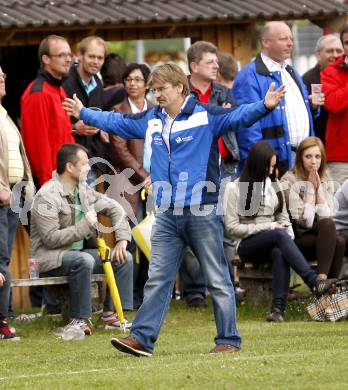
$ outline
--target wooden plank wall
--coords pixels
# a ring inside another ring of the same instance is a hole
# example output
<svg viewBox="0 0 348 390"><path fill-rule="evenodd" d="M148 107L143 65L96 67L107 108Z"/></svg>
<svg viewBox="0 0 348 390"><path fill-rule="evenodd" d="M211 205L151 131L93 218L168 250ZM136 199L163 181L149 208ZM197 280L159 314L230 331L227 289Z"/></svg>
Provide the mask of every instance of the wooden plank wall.
<svg viewBox="0 0 348 390"><path fill-rule="evenodd" d="M242 67L251 61L252 55L252 45L251 36L252 26L247 24L239 25L219 25L205 26L201 28L201 33L199 39L194 40L203 40L211 42L217 46L219 50L231 53L240 63Z"/></svg>
<svg viewBox="0 0 348 390"><path fill-rule="evenodd" d="M29 238L28 234L23 226L19 225L17 232L12 254L10 265L10 271L13 279L22 278L28 278L28 269L29 247ZM23 287L19 288L17 287L12 290L13 295L12 302L14 308L20 308L24 309L32 307L31 306L29 295L29 287Z"/></svg>

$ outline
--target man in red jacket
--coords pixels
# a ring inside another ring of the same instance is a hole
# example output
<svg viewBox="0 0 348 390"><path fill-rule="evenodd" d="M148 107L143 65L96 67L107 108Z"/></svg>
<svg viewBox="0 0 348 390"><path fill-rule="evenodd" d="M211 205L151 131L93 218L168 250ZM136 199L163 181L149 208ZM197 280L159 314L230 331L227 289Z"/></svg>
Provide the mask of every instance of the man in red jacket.
<svg viewBox="0 0 348 390"><path fill-rule="evenodd" d="M39 58L41 66L36 79L28 86L23 95L21 101L21 123L23 139L32 171L35 183L40 187L52 177L52 172L56 167L56 157L58 149L65 143L75 143L74 139L72 135L72 126L69 117L62 108L62 101L66 98L66 94L61 85L63 80L67 75L69 70L72 58L70 47L65 38L54 35L49 35L41 41L39 48Z"/></svg>
<svg viewBox="0 0 348 390"><path fill-rule="evenodd" d="M329 66L321 72L321 79L323 86L323 91L325 95L325 107L329 114L326 132L326 140L327 160L331 178L341 185L348 177L348 134L347 130L348 116L348 25L346 25L341 32L340 36L344 49L344 54L340 56Z"/></svg>

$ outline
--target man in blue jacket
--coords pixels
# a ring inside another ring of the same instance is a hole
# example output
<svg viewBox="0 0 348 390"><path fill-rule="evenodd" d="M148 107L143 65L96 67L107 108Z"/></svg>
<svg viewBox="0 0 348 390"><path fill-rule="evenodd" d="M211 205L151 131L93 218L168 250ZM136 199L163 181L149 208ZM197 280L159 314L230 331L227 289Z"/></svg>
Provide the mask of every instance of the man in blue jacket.
<svg viewBox="0 0 348 390"><path fill-rule="evenodd" d="M190 96L188 81L182 70L175 64L165 64L156 68L150 76L148 84L160 104L140 114L132 115L111 112L96 112L85 108L75 95L74 100L68 99L62 104L70 114L89 124L125 138L144 138L146 143L151 143L151 176L153 183L153 196L159 208L154 223L151 242L152 250L148 281L145 286L143 303L138 312L131 330L131 335L125 338L113 337L112 344L120 351L138 356L151 356L169 305L176 276L185 246L189 245L201 264L213 302L217 333L215 340L216 346L209 352L213 353L228 352L239 352L241 345L241 339L236 324L236 313L234 293L223 249L223 220L218 211L217 204L219 196L219 163L217 143L219 136L227 132L247 127L270 112L282 100L285 90L283 86L275 92L273 84L264 99L250 105L244 105L234 109L225 109L203 105Z"/></svg>
<svg viewBox="0 0 348 390"><path fill-rule="evenodd" d="M238 104L252 103L261 100L266 93L271 83L275 83L277 89L284 84L287 94L279 106L269 115L261 119L248 128L245 128L237 133L237 139L240 151L240 163L239 170L241 170L251 148L255 143L263 139L268 141L278 152L280 170L282 174L293 166L296 149L303 139L313 134L313 127L311 111L306 87L297 71L285 61L290 58L293 47L293 38L290 28L283 22L268 22L261 33L261 52L256 59L247 65L238 73L232 89L233 96Z"/></svg>

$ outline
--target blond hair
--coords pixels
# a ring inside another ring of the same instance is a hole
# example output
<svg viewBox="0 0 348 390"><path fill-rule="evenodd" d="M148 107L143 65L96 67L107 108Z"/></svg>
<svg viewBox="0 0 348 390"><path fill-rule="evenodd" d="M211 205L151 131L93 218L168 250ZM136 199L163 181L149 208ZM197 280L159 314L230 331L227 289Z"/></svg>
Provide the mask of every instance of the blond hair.
<svg viewBox="0 0 348 390"><path fill-rule="evenodd" d="M177 86L181 84L183 87L182 93L183 97L187 97L190 93L190 91L187 77L181 68L177 65L173 63L169 63L157 66L151 73L148 80L148 88L152 89L151 88L154 83L162 84L169 83L173 86Z"/></svg>
<svg viewBox="0 0 348 390"><path fill-rule="evenodd" d="M82 55L86 53L90 44L95 41L97 44L104 47L104 53L105 51L104 58L107 54L107 46L105 41L101 38L97 36L88 36L81 40L78 45L78 50Z"/></svg>

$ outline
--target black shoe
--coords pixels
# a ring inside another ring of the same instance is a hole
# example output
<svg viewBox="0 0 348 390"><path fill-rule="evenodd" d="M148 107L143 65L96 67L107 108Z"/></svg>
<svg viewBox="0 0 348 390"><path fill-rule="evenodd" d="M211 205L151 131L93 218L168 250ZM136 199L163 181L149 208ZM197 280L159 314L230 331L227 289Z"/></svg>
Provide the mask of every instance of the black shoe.
<svg viewBox="0 0 348 390"><path fill-rule="evenodd" d="M273 309L271 313L266 317L267 322L284 322L284 315L279 309L275 308L276 309Z"/></svg>
<svg viewBox="0 0 348 390"><path fill-rule="evenodd" d="M313 293L318 297L327 293L332 294L336 292L337 288L336 289L336 284L339 280L335 278L333 279L321 279L318 277L316 281L315 287L313 289Z"/></svg>
<svg viewBox="0 0 348 390"><path fill-rule="evenodd" d="M188 307L193 308L206 308L208 306L203 298L195 298L187 302Z"/></svg>

